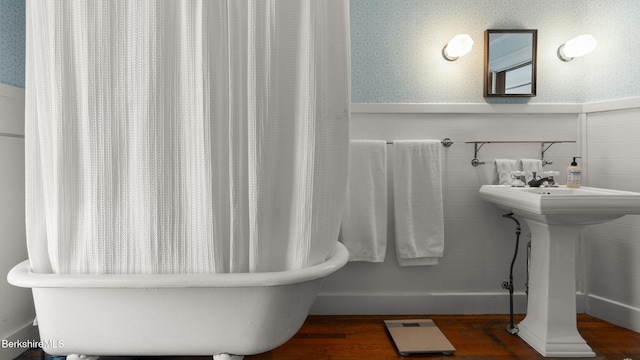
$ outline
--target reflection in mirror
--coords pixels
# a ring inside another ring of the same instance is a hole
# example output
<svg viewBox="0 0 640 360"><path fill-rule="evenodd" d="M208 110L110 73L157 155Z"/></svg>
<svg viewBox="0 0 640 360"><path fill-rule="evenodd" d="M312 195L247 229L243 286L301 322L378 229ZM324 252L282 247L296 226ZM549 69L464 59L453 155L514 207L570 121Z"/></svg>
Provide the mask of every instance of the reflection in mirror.
<svg viewBox="0 0 640 360"><path fill-rule="evenodd" d="M531 97L536 95L536 64L537 30L485 30L485 58L484 81L484 97Z"/></svg>

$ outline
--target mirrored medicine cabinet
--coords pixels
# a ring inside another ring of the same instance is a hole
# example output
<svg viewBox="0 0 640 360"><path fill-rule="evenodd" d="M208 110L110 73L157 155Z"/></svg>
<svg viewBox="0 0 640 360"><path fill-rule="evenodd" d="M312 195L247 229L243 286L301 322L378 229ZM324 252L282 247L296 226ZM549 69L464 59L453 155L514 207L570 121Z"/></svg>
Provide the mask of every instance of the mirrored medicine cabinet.
<svg viewBox="0 0 640 360"><path fill-rule="evenodd" d="M536 96L536 61L537 39L537 30L491 29L485 31L484 97L531 97Z"/></svg>

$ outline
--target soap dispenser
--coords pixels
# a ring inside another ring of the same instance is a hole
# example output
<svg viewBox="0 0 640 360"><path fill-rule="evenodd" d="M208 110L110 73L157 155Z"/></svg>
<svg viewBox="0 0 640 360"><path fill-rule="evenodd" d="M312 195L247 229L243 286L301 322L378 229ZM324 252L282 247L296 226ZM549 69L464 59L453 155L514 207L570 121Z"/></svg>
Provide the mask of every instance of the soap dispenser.
<svg viewBox="0 0 640 360"><path fill-rule="evenodd" d="M581 157L573 157L573 160L570 165L567 169L567 178L566 187L571 188L579 188L581 185L581 180L582 168L578 166L577 161L576 163L576 159Z"/></svg>

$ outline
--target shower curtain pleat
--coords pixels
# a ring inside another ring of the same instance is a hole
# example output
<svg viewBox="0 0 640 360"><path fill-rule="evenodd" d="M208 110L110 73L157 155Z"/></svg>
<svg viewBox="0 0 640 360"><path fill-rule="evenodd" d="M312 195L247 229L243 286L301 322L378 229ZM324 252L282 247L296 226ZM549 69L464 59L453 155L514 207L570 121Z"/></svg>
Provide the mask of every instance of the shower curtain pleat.
<svg viewBox="0 0 640 360"><path fill-rule="evenodd" d="M26 168L27 238L31 265L35 272L78 273L202 273L275 271L301 268L323 261L336 244L342 210L347 167L349 104L348 0L209 0L137 1L27 0Z"/></svg>

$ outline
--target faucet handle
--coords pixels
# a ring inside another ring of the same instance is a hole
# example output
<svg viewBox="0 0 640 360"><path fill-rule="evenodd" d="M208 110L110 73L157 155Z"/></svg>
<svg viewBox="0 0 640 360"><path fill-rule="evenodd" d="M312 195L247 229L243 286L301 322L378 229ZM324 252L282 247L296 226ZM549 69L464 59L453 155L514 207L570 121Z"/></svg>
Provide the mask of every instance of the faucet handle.
<svg viewBox="0 0 640 360"><path fill-rule="evenodd" d="M558 187L558 185L554 178L556 178L558 177L560 173L557 171L546 171L548 172L544 172L543 175L547 180L547 186L552 187Z"/></svg>

